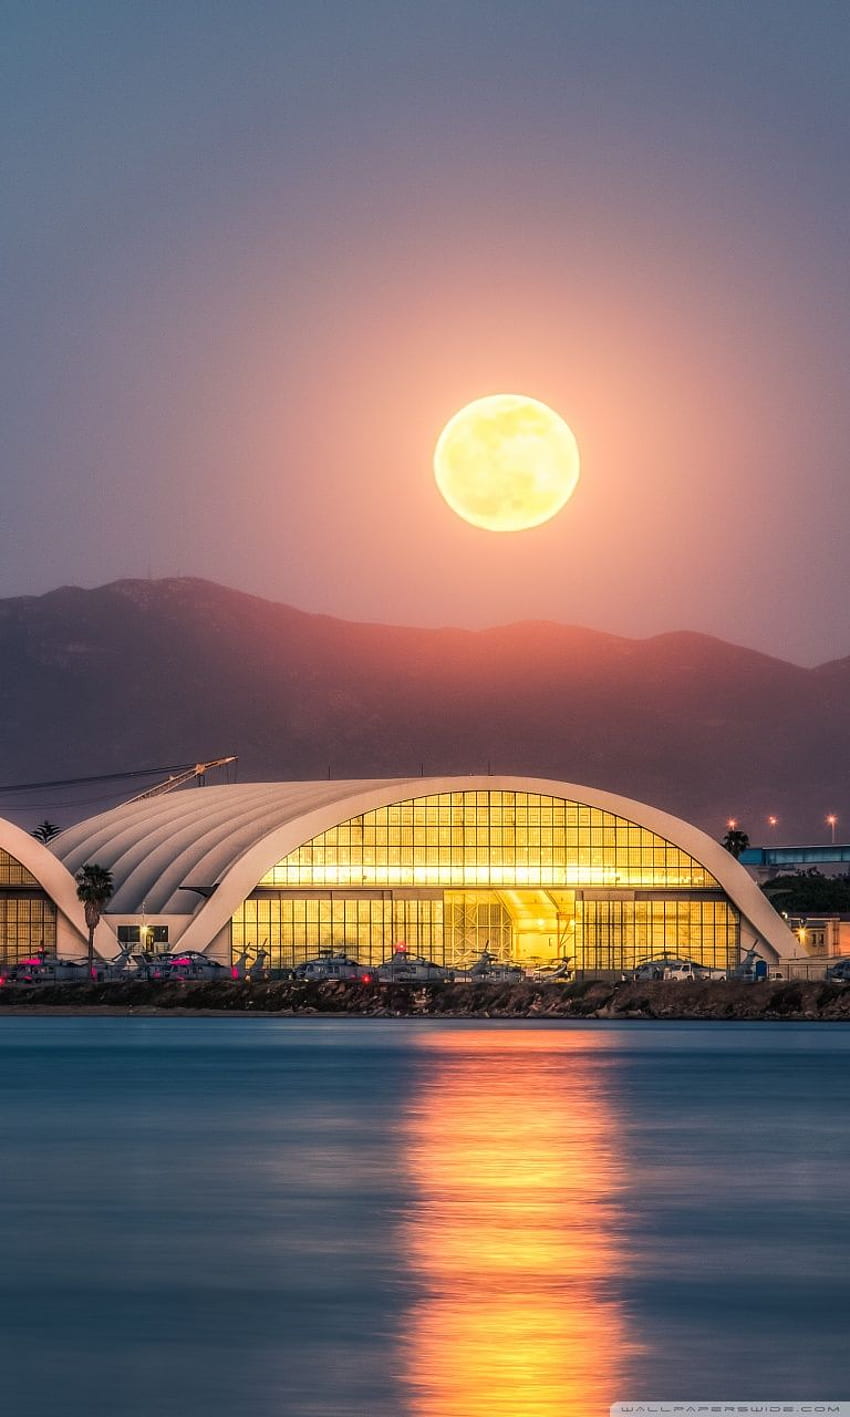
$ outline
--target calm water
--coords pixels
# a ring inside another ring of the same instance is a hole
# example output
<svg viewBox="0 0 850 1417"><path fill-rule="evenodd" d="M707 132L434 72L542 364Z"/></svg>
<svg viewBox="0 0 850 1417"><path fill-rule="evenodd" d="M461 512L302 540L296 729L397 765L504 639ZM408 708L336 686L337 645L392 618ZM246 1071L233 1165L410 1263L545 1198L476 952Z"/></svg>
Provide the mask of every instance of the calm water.
<svg viewBox="0 0 850 1417"><path fill-rule="evenodd" d="M16 1417L406 1417L574 1417L605 1412L611 1401L640 1398L848 1398L847 1336L850 1319L850 1129L847 1125L850 1029L813 1025L521 1025L355 1020L39 1018L0 1018L0 1347L0 1410Z"/></svg>

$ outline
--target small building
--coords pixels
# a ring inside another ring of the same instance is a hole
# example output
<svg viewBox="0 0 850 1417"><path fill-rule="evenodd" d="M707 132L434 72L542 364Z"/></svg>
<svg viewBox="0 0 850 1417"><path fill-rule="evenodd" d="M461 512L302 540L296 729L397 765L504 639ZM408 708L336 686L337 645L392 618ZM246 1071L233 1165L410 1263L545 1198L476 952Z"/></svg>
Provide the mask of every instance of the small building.
<svg viewBox="0 0 850 1417"><path fill-rule="evenodd" d="M816 915L794 913L787 916L788 926L799 942L799 954L819 958L850 955L850 913L832 913Z"/></svg>
<svg viewBox="0 0 850 1417"><path fill-rule="evenodd" d="M850 844L822 844L795 846L772 846L750 847L740 853L739 862L762 884L780 874L800 872L815 869L824 875L832 876L850 873Z"/></svg>

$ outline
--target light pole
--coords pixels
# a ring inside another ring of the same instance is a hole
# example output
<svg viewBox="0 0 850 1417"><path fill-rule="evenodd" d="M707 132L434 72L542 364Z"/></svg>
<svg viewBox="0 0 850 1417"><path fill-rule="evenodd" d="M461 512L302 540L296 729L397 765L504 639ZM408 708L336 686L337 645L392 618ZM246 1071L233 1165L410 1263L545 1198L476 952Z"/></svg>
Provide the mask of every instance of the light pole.
<svg viewBox="0 0 850 1417"><path fill-rule="evenodd" d="M837 821L837 816L834 814L827 814L826 821L831 830L831 843L835 845L835 833Z"/></svg>

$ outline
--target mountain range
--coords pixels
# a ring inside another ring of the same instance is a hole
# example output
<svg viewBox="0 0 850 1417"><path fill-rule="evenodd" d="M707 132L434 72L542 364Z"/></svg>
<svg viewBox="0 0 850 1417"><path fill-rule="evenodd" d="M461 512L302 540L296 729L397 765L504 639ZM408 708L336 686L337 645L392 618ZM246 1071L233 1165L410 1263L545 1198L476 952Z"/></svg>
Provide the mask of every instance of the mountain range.
<svg viewBox="0 0 850 1417"><path fill-rule="evenodd" d="M311 614L198 579L123 580L93 590L64 587L43 595L0 600L0 785L74 778L238 754L241 780L497 773L526 774L597 786L653 803L721 835L730 816L762 842L769 813L779 817L778 840L826 840L825 813L843 811L850 754L850 657L808 669L698 633L672 632L638 640L549 622L520 623L484 630L401 628ZM47 815L63 823L102 809L91 787L70 801L60 791L0 796L0 813L19 819Z"/></svg>

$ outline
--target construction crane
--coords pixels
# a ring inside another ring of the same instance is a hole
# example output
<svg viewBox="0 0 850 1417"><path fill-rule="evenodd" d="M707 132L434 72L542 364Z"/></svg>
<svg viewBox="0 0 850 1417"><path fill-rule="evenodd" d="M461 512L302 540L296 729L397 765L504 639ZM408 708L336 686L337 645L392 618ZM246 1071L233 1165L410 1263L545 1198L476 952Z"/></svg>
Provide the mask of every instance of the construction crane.
<svg viewBox="0 0 850 1417"><path fill-rule="evenodd" d="M227 766L238 761L238 757L234 755L196 764L180 773L170 775L168 778L140 794L129 799L124 805L143 801L162 795L176 789L197 778L198 786L205 786L206 772L212 768Z"/></svg>

